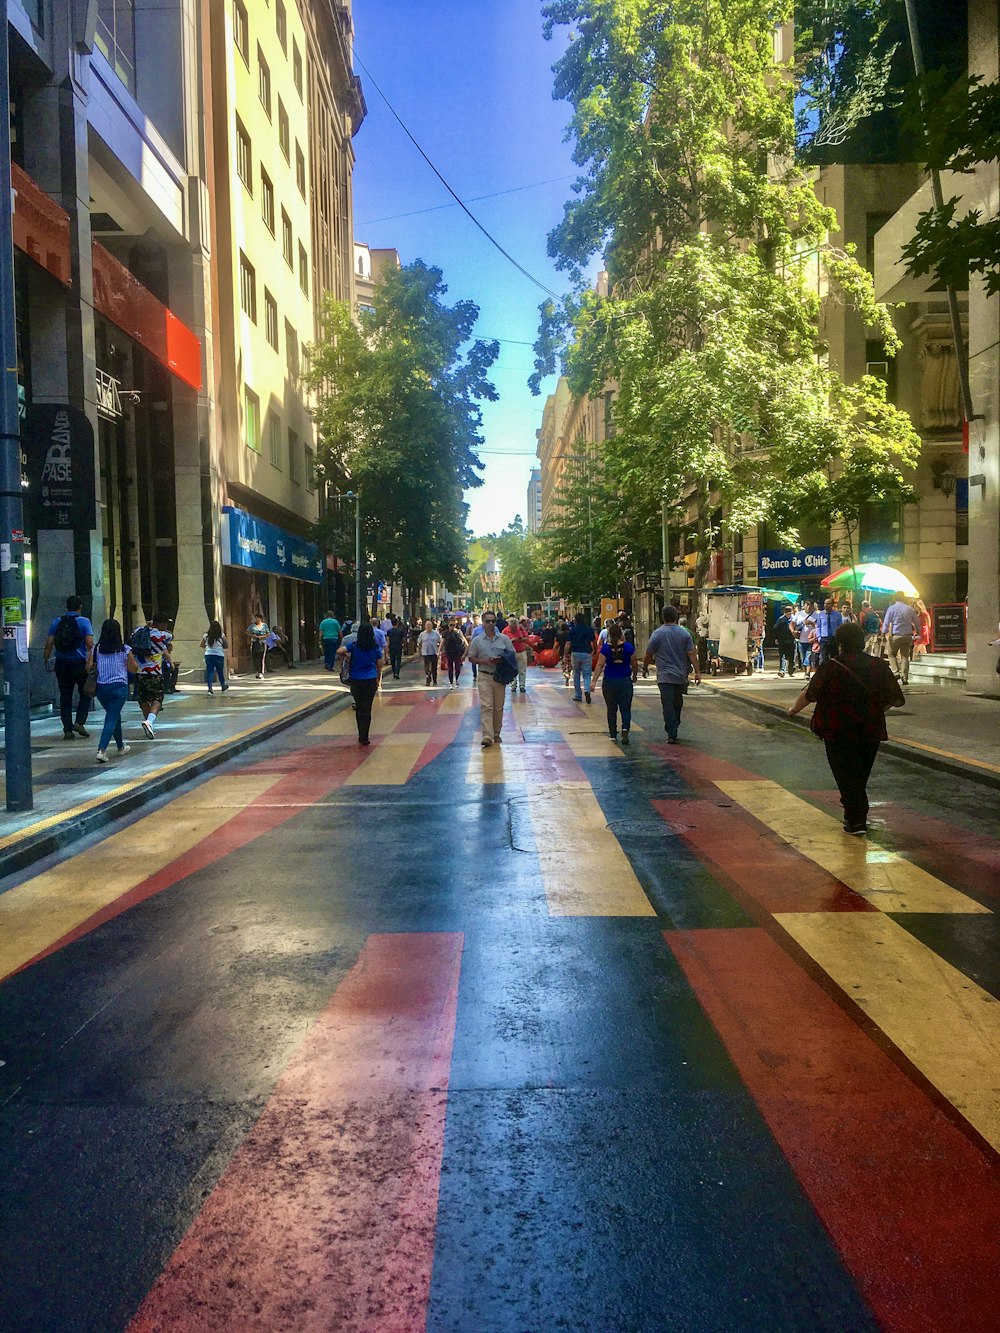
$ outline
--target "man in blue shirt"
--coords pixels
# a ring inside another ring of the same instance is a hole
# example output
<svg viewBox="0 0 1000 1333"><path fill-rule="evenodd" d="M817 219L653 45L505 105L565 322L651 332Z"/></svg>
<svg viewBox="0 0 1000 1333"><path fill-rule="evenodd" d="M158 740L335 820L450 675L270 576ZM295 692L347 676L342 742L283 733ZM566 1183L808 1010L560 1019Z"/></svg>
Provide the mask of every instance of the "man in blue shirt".
<svg viewBox="0 0 1000 1333"><path fill-rule="evenodd" d="M94 644L93 628L89 619L80 614L83 603L79 596L71 596L67 598L67 612L51 621L43 651L43 660L47 664L54 649L55 655L54 669L59 688L60 712L65 739L89 736L85 724L90 708L90 698L82 692L87 675L87 658ZM74 690L79 692L74 723L73 698Z"/></svg>
<svg viewBox="0 0 1000 1333"><path fill-rule="evenodd" d="M882 634L888 636L889 660L897 679L908 684L908 673L913 650L913 642L920 629L919 617L911 605L902 595L898 595L894 602L887 609L882 624Z"/></svg>
<svg viewBox="0 0 1000 1333"><path fill-rule="evenodd" d="M585 614L581 612L576 615L573 623L569 628L566 644L565 655L571 659L574 688L574 700L591 703L591 686L593 655L596 650L596 635ZM581 679L582 677L583 695L581 695Z"/></svg>
<svg viewBox="0 0 1000 1333"><path fill-rule="evenodd" d="M677 744L684 695L687 691L689 669L693 670L695 682L700 685L701 677L696 646L688 630L678 624L678 612L676 607L667 604L662 611L662 623L649 638L644 659L644 668L655 662L657 681L660 694L664 725L670 744Z"/></svg>
<svg viewBox="0 0 1000 1333"><path fill-rule="evenodd" d="M824 604L824 609L816 613L816 621L817 633L820 643L820 665L828 661L833 649L837 630L844 622L842 614L836 610L832 598L827 598Z"/></svg>

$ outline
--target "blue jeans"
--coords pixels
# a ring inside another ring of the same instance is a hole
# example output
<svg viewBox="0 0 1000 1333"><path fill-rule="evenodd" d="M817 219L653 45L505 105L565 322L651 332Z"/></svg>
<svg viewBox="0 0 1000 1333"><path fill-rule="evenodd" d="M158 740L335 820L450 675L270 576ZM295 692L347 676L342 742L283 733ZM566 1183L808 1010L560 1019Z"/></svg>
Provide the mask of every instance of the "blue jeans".
<svg viewBox="0 0 1000 1333"><path fill-rule="evenodd" d="M661 704L665 728L670 739L676 740L682 712L684 696L688 685L682 684L658 682L658 687L661 698Z"/></svg>
<svg viewBox="0 0 1000 1333"><path fill-rule="evenodd" d="M572 652L571 656L574 688L574 698L578 700L582 698L581 691L581 675L583 683L583 691L590 693L592 674L592 654L588 652Z"/></svg>
<svg viewBox="0 0 1000 1333"><path fill-rule="evenodd" d="M128 695L128 686L124 683L114 683L110 684L98 684L96 691L97 698L105 710L105 718L98 749L105 751L113 735L118 748L121 749L124 743L121 722L121 714Z"/></svg>
<svg viewBox="0 0 1000 1333"><path fill-rule="evenodd" d="M798 660L804 670L809 670L811 665L812 655L810 645L807 641L801 639L796 642L796 649Z"/></svg>
<svg viewBox="0 0 1000 1333"><path fill-rule="evenodd" d="M332 638L323 638L322 644L325 668L328 670L333 670L336 660L336 654L340 640Z"/></svg>
<svg viewBox="0 0 1000 1333"><path fill-rule="evenodd" d="M205 662L206 682L209 689L212 689L213 679L217 674L220 686L225 686L224 669L224 657L217 654L205 654Z"/></svg>

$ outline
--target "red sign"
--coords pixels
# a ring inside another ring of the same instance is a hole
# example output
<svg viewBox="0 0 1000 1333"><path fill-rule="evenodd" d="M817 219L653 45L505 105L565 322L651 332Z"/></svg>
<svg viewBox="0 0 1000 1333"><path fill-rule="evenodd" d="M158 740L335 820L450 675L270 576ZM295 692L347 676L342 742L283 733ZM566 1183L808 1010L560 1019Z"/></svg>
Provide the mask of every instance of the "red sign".
<svg viewBox="0 0 1000 1333"><path fill-rule="evenodd" d="M13 217L13 240L15 246L67 287L72 286L70 240L70 222L68 213L38 187L18 165L11 162L12 187L15 193Z"/></svg>

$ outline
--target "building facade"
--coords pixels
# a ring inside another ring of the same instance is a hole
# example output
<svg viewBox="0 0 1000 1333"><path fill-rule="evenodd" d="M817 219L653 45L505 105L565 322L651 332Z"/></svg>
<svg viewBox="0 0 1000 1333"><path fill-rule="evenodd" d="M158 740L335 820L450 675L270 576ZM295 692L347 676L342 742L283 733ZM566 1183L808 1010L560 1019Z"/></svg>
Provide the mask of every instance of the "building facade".
<svg viewBox="0 0 1000 1333"><path fill-rule="evenodd" d="M533 468L530 475L526 499L526 526L528 533L537 534L542 526L542 484L540 468Z"/></svg>

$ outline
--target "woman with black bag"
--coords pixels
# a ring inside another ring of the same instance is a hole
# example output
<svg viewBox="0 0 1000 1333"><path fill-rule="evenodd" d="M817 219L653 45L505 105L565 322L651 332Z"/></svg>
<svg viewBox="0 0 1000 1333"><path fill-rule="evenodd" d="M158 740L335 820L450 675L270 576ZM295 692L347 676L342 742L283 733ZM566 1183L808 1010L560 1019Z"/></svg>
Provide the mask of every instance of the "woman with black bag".
<svg viewBox="0 0 1000 1333"><path fill-rule="evenodd" d="M359 626L357 633L349 636L337 651L337 657L348 662L348 682L355 704L359 745L368 746L373 702L377 691L384 660L372 626L367 620Z"/></svg>
<svg viewBox="0 0 1000 1333"><path fill-rule="evenodd" d="M844 814L844 831L853 836L866 834L869 806L866 787L881 741L887 738L885 712L906 702L899 684L887 663L864 654L865 633L861 625L853 622L839 626L834 637L836 653L825 660L788 710L788 717L794 717L810 703L816 704L810 728L824 740L828 761L840 793Z"/></svg>

